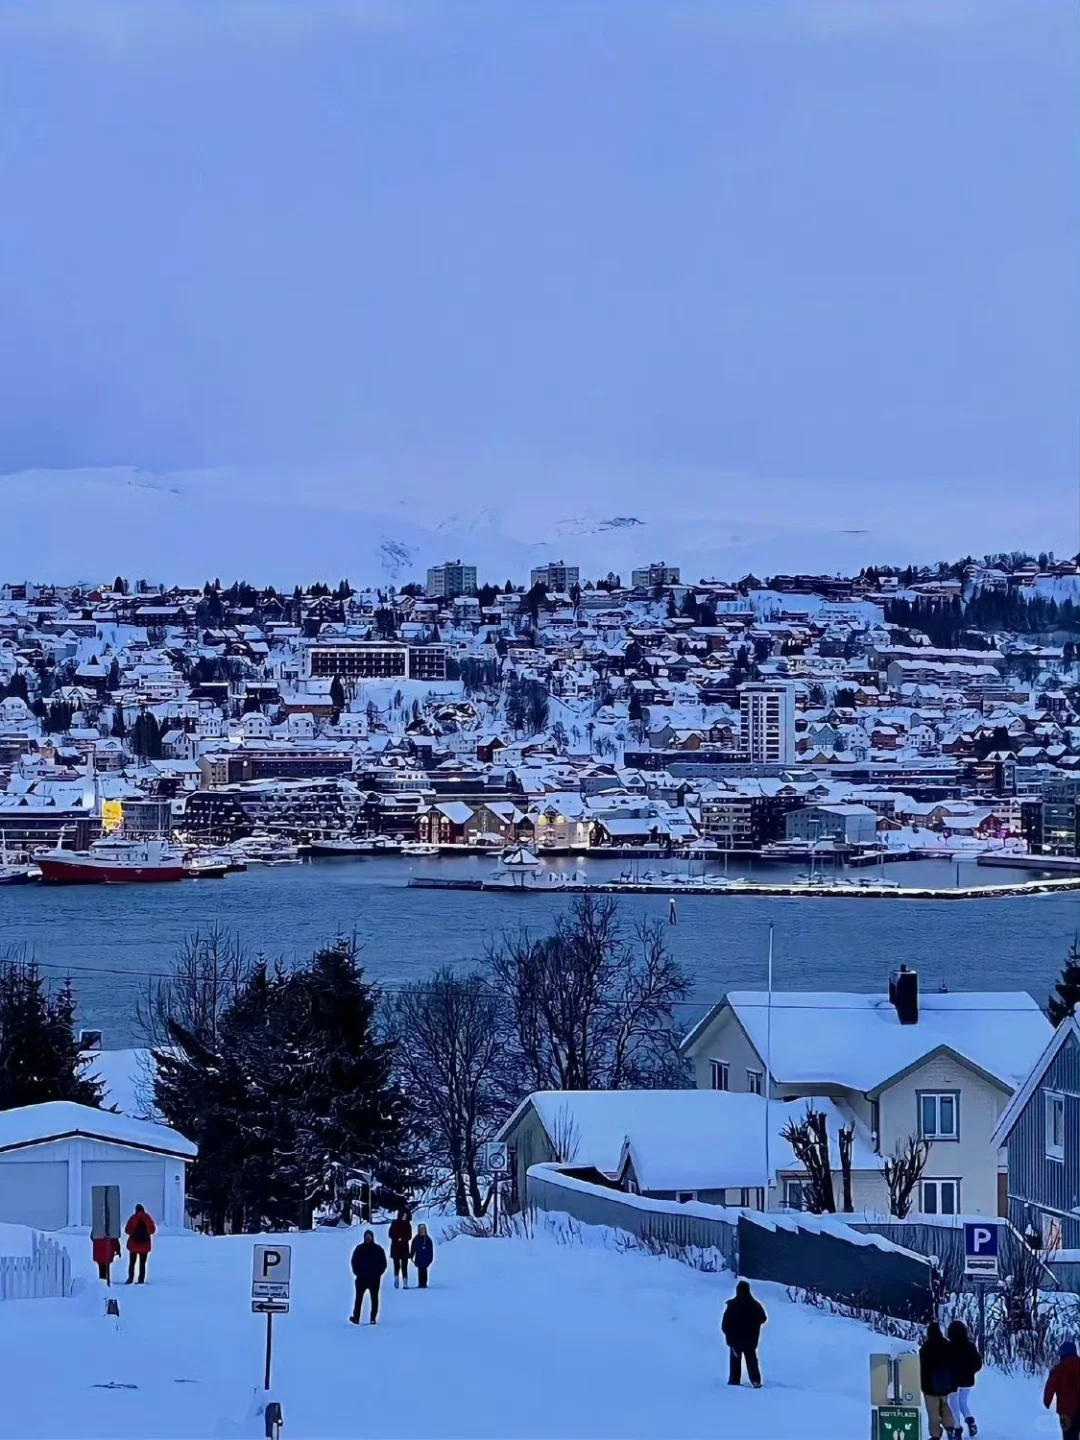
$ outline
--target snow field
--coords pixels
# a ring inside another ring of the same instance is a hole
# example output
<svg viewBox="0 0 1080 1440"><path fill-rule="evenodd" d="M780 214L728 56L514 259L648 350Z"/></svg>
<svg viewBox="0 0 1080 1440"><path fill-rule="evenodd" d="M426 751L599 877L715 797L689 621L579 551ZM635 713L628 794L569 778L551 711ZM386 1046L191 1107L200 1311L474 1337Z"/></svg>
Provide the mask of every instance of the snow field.
<svg viewBox="0 0 1080 1440"><path fill-rule="evenodd" d="M765 1389L729 1388L718 1319L734 1288L730 1275L699 1273L675 1261L616 1250L611 1232L584 1230L579 1243L561 1243L550 1233L514 1240L441 1239L433 1222L437 1249L429 1291L398 1291L384 1278L379 1327L348 1325L353 1290L348 1257L361 1232L355 1229L282 1237L292 1245L293 1311L275 1321L274 1394L283 1402L288 1437L566 1437L717 1437L739 1440L864 1440L868 1430L868 1355L895 1346L858 1324L791 1304L778 1286L754 1285L770 1316L761 1347ZM0 1437L203 1437L235 1435L262 1375L264 1320L250 1313L251 1247L260 1237L162 1236L154 1248L147 1287L114 1287L121 1309L121 1327L104 1317L104 1288L92 1280L86 1234L63 1237L86 1287L74 1300L10 1302L0 1306L0 1350L6 1363ZM980 1377L975 1404L983 1440L1055 1433L1040 1405L1040 1382L991 1374Z"/></svg>

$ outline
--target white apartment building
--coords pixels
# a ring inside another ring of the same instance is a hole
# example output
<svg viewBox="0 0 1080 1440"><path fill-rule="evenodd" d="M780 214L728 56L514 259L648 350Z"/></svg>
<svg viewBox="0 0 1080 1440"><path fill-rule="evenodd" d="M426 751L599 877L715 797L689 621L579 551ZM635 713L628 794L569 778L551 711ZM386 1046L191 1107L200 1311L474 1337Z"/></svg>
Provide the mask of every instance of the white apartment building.
<svg viewBox="0 0 1080 1440"><path fill-rule="evenodd" d="M550 593L567 593L580 584L580 572L578 566L571 566L560 560L546 565L532 568L531 573L531 586L541 585Z"/></svg>
<svg viewBox="0 0 1080 1440"><path fill-rule="evenodd" d="M446 561L443 565L428 568L426 593L429 597L451 599L460 595L475 592L477 588L477 568L473 565L465 565L460 560Z"/></svg>
<svg viewBox="0 0 1080 1440"><path fill-rule="evenodd" d="M795 708L793 687L782 683L768 682L747 682L740 686L740 731L742 748L749 753L752 763L794 764L796 759L795 740Z"/></svg>

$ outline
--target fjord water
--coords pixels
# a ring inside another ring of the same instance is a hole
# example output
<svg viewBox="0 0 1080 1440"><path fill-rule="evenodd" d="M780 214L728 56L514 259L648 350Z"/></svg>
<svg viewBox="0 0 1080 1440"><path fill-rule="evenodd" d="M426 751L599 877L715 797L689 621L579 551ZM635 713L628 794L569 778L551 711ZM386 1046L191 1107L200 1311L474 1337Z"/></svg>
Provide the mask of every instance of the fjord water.
<svg viewBox="0 0 1080 1440"><path fill-rule="evenodd" d="M408 878L418 875L482 878L497 868L491 858L417 859L324 860L283 868L255 867L221 881L194 881L154 886L0 887L0 951L32 953L53 980L69 972L77 988L81 1022L102 1029L107 1048L139 1043L136 1002L156 977L167 972L176 948L194 931L218 925L270 958L296 959L337 934L356 935L369 977L391 985L415 980L442 963L461 965L480 958L502 931L523 925L540 934L571 901L569 896L407 889ZM685 1006L686 1028L727 989L763 985L768 923L775 924L775 983L779 989L884 989L888 971L902 961L917 969L925 988L1028 990L1043 1004L1080 923L1080 892L979 901L678 896L676 926L669 926L669 897L629 895L620 900L628 925L645 918L658 920L694 983L694 999ZM891 865L887 875L907 885L952 886L957 870L944 861ZM551 861L551 867L609 879L633 868L631 861ZM1032 874L962 865L960 884L1007 884ZM795 870L755 867L753 879L792 879ZM640 873L678 868L675 862L639 862Z"/></svg>

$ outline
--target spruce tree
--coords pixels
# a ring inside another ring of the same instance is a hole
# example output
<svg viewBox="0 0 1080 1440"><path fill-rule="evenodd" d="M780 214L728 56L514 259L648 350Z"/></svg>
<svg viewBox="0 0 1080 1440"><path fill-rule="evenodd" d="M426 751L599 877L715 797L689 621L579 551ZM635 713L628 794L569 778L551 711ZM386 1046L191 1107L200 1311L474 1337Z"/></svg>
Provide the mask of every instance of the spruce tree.
<svg viewBox="0 0 1080 1440"><path fill-rule="evenodd" d="M0 1110L52 1101L70 1101L91 1106L100 1106L102 1085L85 1074L89 1062L80 1052L75 1025L75 996L69 979L54 993L48 988L35 962L16 960L0 964Z"/></svg>
<svg viewBox="0 0 1080 1440"><path fill-rule="evenodd" d="M1060 978L1055 985L1055 992L1048 998L1048 1013L1052 1023L1056 1028L1065 1019L1075 1015L1080 1007L1080 938L1074 938L1065 961Z"/></svg>

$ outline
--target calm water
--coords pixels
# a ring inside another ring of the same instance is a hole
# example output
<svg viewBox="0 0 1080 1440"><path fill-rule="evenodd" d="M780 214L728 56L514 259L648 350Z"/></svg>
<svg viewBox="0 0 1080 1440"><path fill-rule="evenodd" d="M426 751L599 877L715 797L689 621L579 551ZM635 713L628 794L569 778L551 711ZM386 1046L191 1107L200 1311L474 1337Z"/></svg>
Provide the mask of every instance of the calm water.
<svg viewBox="0 0 1080 1440"><path fill-rule="evenodd" d="M225 879L158 886L0 887L0 949L26 946L53 977L69 971L76 982L83 1022L103 1029L107 1047L136 1043L135 1001L153 975L166 971L177 945L194 930L216 924L236 933L247 947L289 960L339 933L356 933L370 976L390 983L418 978L439 963L468 963L505 929L522 924L541 932L572 897L405 889L411 874L487 876L496 868L490 858L448 860L327 859L292 867L256 867ZM768 922L775 922L775 975L778 988L883 988L889 969L902 960L918 968L924 987L1027 989L1043 1002L1080 922L1080 892L982 901L827 900L685 896L678 899L678 925L667 930L672 947L695 981L695 1002L686 1009L687 1026L729 987L763 984ZM894 864L886 873L905 884L950 887L957 871L945 861ZM646 916L667 922L668 897L629 896L620 901L629 922ZM553 867L609 877L633 867L627 861L552 861ZM961 885L1009 883L1018 873L961 865ZM790 879L795 871L772 865L751 872L758 878ZM672 869L675 862L640 862L640 871Z"/></svg>

